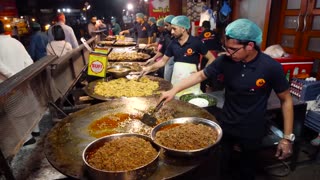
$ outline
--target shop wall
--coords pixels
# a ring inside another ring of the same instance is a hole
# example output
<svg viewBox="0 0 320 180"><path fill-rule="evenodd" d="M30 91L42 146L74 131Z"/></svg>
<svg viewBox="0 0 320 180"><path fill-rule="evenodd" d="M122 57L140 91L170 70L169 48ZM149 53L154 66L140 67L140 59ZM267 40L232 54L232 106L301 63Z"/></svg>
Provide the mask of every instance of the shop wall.
<svg viewBox="0 0 320 180"><path fill-rule="evenodd" d="M265 16L266 8L268 0L241 0L239 4L239 17L237 18L245 18L249 19L253 21L263 30L265 21Z"/></svg>

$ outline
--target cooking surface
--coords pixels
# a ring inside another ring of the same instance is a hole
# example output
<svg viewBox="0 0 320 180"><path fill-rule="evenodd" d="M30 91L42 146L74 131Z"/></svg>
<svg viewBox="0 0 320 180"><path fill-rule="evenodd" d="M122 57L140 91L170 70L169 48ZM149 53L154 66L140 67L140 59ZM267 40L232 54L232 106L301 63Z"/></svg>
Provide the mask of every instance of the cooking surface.
<svg viewBox="0 0 320 180"><path fill-rule="evenodd" d="M94 88L97 83L97 82L106 81L111 81L107 78L105 79L101 79L94 81L90 82L85 88L84 86L84 92L85 90L86 94L96 99L103 100L110 100L114 98L115 97L106 97L99 95L95 94L94 92ZM151 80L154 81L158 81L159 83L159 87L157 91L163 91L170 90L172 88L172 84L170 82L158 77L150 76L145 76L147 77Z"/></svg>
<svg viewBox="0 0 320 180"><path fill-rule="evenodd" d="M82 176L83 172L82 168L83 164L81 156L83 149L92 141L96 139L95 137L91 136L88 131L88 127L93 121L109 114L120 113L137 114L141 114L150 108L155 106L158 100L158 97L141 97L139 98L125 98L117 99L94 105L74 113L61 121L48 133L45 144L45 154L50 163L57 169L64 174L72 177L79 178ZM204 157L200 157L191 159L177 159L170 157L168 157L162 152L160 156L160 160L158 169L149 179L164 177L162 178L173 177L182 174L198 166ZM173 108L175 111L174 117L183 117L194 116L209 119L215 121L215 117L203 109L191 104L177 100L173 100L162 107ZM143 124L135 122L127 127L126 131L134 129L137 130L145 128Z"/></svg>

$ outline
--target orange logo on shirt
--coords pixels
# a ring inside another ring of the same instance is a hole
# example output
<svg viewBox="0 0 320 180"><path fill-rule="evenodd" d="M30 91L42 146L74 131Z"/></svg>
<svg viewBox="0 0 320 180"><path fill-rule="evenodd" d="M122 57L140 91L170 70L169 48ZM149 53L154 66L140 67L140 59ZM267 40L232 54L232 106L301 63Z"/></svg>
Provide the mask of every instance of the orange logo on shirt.
<svg viewBox="0 0 320 180"><path fill-rule="evenodd" d="M189 56L193 54L193 50L190 48L188 48L187 51L186 55L187 54Z"/></svg>
<svg viewBox="0 0 320 180"><path fill-rule="evenodd" d="M209 38L211 36L211 32L206 32L205 34L204 32L204 37L207 38Z"/></svg>
<svg viewBox="0 0 320 180"><path fill-rule="evenodd" d="M256 86L261 87L266 83L264 79L258 79L256 82Z"/></svg>

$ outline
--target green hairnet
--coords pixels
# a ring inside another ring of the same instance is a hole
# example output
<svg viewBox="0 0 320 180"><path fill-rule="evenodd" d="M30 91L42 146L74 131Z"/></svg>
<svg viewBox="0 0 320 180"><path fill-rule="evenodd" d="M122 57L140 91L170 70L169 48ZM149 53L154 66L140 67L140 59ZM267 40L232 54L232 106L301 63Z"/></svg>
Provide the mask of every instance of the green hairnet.
<svg viewBox="0 0 320 180"><path fill-rule="evenodd" d="M147 19L153 23L156 23L156 18L154 17L149 17L149 19Z"/></svg>
<svg viewBox="0 0 320 180"><path fill-rule="evenodd" d="M172 24L171 23L172 19L176 16L173 15L169 15L164 18L164 22Z"/></svg>
<svg viewBox="0 0 320 180"><path fill-rule="evenodd" d="M171 24L174 25L182 27L188 30L189 28L190 30L190 19L186 16L180 15L182 16L176 16L176 17L172 19Z"/></svg>
<svg viewBox="0 0 320 180"><path fill-rule="evenodd" d="M162 18L160 19L158 19L156 23L157 26L159 27L163 27L164 25L164 19Z"/></svg>
<svg viewBox="0 0 320 180"><path fill-rule="evenodd" d="M226 35L232 38L240 40L248 41L252 41L259 45L262 41L262 32L260 28L253 22L247 19L239 19L235 21L234 21L227 26L225 30L226 31Z"/></svg>
<svg viewBox="0 0 320 180"><path fill-rule="evenodd" d="M138 13L137 12L136 17L140 18L144 18L144 14L142 13Z"/></svg>

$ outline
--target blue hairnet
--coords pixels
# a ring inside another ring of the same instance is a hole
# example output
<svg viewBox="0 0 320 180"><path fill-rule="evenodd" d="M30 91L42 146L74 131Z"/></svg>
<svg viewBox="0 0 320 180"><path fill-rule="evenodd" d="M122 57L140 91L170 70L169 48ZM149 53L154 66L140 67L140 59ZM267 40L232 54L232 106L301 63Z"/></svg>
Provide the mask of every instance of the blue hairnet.
<svg viewBox="0 0 320 180"><path fill-rule="evenodd" d="M227 26L225 30L226 31L226 35L232 38L245 41L252 41L259 45L262 41L262 32L260 28L253 22L247 19L239 19L235 21L234 21Z"/></svg>
<svg viewBox="0 0 320 180"><path fill-rule="evenodd" d="M164 19L160 18L162 19L158 19L156 23L157 26L159 27L163 27L164 25Z"/></svg>
<svg viewBox="0 0 320 180"><path fill-rule="evenodd" d="M136 17L140 18L144 18L144 14L142 13L138 13L137 12Z"/></svg>
<svg viewBox="0 0 320 180"><path fill-rule="evenodd" d="M156 23L156 18L154 17L149 17L149 19L147 19L153 23Z"/></svg>
<svg viewBox="0 0 320 180"><path fill-rule="evenodd" d="M172 19L176 16L173 15L169 15L164 18L164 22L172 24L171 23Z"/></svg>
<svg viewBox="0 0 320 180"><path fill-rule="evenodd" d="M180 15L182 16L176 16L176 17L172 19L171 24L174 25L182 27L188 30L189 28L190 30L190 19L186 16Z"/></svg>

